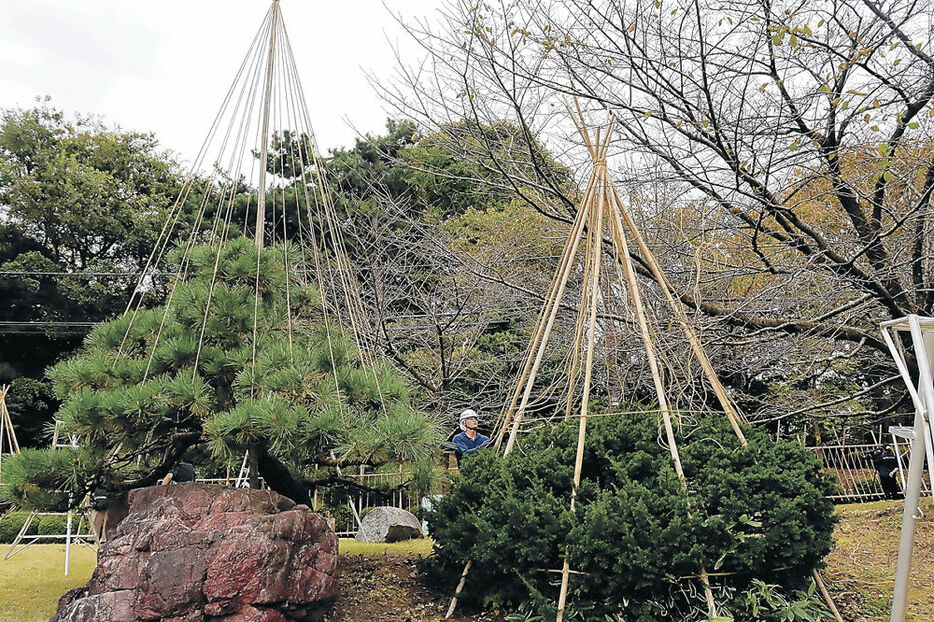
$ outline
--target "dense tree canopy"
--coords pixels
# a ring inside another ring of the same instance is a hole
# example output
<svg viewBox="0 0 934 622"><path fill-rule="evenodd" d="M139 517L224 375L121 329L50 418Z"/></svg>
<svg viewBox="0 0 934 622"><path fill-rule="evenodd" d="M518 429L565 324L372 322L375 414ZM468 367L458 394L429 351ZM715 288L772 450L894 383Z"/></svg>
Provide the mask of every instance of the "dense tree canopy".
<svg viewBox="0 0 934 622"><path fill-rule="evenodd" d="M76 347L91 324L122 312L141 268L145 265L181 185L181 171L172 158L161 150L153 135L112 129L93 117L70 118L45 102L29 109L11 109L0 112L0 296L5 301L0 312L0 379L6 381L23 376L41 380L45 366ZM38 429L47 422L49 389L15 385L10 397L15 403L11 411L19 424L24 425L23 436L27 444L39 442ZM36 390L46 395L36 403ZM16 397L22 387L26 394Z"/></svg>
<svg viewBox="0 0 934 622"><path fill-rule="evenodd" d="M126 304L127 288L136 284L132 277L119 277L113 273L138 271L144 265L167 218L167 210L176 199L180 185L180 170L159 147L153 135L109 129L99 121L88 117L69 122L61 112L43 105L33 109L4 111L0 128L0 199L7 227L3 248L4 270L105 273L83 280L55 279L52 294L59 297L51 301L14 301L14 306L4 313L50 318L84 315L90 320L106 317Z"/></svg>

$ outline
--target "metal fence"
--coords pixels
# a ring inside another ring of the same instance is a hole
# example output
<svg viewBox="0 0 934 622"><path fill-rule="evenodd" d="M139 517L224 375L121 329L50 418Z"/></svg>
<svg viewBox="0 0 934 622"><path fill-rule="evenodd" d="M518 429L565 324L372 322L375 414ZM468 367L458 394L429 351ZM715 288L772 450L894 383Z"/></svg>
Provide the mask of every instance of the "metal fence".
<svg viewBox="0 0 934 622"><path fill-rule="evenodd" d="M371 508L381 506L391 506L400 508L418 514L422 499L421 495L404 488L391 490L404 484L408 478L408 474L387 472L359 473L352 476L345 474L346 478L354 480L369 490L359 490L351 488L328 488L316 489L313 496L317 509L330 513L335 522L334 531L338 536L349 537L356 535L359 522Z"/></svg>
<svg viewBox="0 0 934 622"><path fill-rule="evenodd" d="M373 473L359 472L352 475L345 473L344 477L360 484L368 490L362 490L352 487L340 487L316 488L313 492L313 502L318 511L330 515L334 520L333 528L337 535L343 537L351 537L356 535L360 521L371 508L381 506L391 506L401 508L417 514L422 502L421 495L400 487L409 478L408 474L397 472L383 472ZM238 487L249 487L248 481L241 473L241 477L209 478L197 478L198 482ZM260 487L266 489L265 481L260 477Z"/></svg>
<svg viewBox="0 0 934 622"><path fill-rule="evenodd" d="M891 450L897 458L898 466L897 479L903 490L907 476L908 455L911 450L907 442L897 444L862 444L850 445L844 444L807 447L819 456L823 463L825 472L832 478L836 485L836 490L829 498L839 502L856 502L883 499L884 495L881 482L870 455L877 450ZM931 494L930 475L927 470L923 474L922 494Z"/></svg>

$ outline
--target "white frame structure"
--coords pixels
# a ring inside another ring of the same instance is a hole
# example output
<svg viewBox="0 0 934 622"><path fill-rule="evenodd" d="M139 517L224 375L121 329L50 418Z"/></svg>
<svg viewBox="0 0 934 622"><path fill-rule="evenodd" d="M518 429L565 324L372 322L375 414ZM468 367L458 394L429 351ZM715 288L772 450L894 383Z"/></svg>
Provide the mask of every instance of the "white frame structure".
<svg viewBox="0 0 934 622"><path fill-rule="evenodd" d="M934 411L934 384L931 379L934 366L934 318L911 315L881 323L881 331L910 394L915 409L914 426L914 438L911 446L901 533L890 622L904 622L910 571L917 521L922 515L920 508L921 487L925 460L932 444L930 437L930 419ZM918 381L912 380L908 365L908 354L901 337L908 334L918 370Z"/></svg>

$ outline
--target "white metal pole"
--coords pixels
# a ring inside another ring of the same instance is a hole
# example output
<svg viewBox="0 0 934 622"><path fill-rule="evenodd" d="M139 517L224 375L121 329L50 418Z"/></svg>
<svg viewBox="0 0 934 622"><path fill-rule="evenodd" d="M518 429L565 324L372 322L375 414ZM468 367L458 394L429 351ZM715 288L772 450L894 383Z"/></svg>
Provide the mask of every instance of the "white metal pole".
<svg viewBox="0 0 934 622"><path fill-rule="evenodd" d="M916 527L918 505L920 500L920 492L924 458L924 451L923 418L922 413L918 412L915 417L916 437L912 443L908 472L908 480L905 492L905 500L902 526L897 565L896 569L891 622L904 622L905 610L913 544Z"/></svg>
<svg viewBox="0 0 934 622"><path fill-rule="evenodd" d="M931 411L928 409L924 423L925 445L925 453L927 461L927 470L930 478L932 471L934 468L934 443L932 443L932 432L929 420ZM931 495L934 500L934 486L932 486ZM922 489L923 487L923 477L922 479Z"/></svg>
<svg viewBox="0 0 934 622"><path fill-rule="evenodd" d="M918 369L918 406L915 417L915 436L910 457L908 479L903 515L903 521L895 579L895 585L890 622L904 622L915 532L920 511L919 506L927 436L925 428L926 412L934 411L934 391L932 387L931 369L919 320L917 315L907 316L914 347ZM909 380L909 389L914 389Z"/></svg>
<svg viewBox="0 0 934 622"><path fill-rule="evenodd" d="M64 575L68 577L70 568L70 559L73 512L71 507L72 501L71 495L69 497L69 508L67 513L66 532L66 543L65 560Z"/></svg>

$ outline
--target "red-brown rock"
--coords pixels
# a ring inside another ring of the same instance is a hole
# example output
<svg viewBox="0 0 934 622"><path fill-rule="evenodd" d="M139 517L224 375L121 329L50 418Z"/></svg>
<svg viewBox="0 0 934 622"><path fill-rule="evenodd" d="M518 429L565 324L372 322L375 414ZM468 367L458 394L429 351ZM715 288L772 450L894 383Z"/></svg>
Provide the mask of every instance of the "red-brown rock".
<svg viewBox="0 0 934 622"><path fill-rule="evenodd" d="M58 611L52 622L86 622L106 620L117 622L168 620L176 622L286 622L292 620L321 620L335 594L339 570L337 538L322 517L276 493L193 483L138 489L129 494L130 512L98 553L98 565L87 586L73 589L60 599Z"/></svg>

